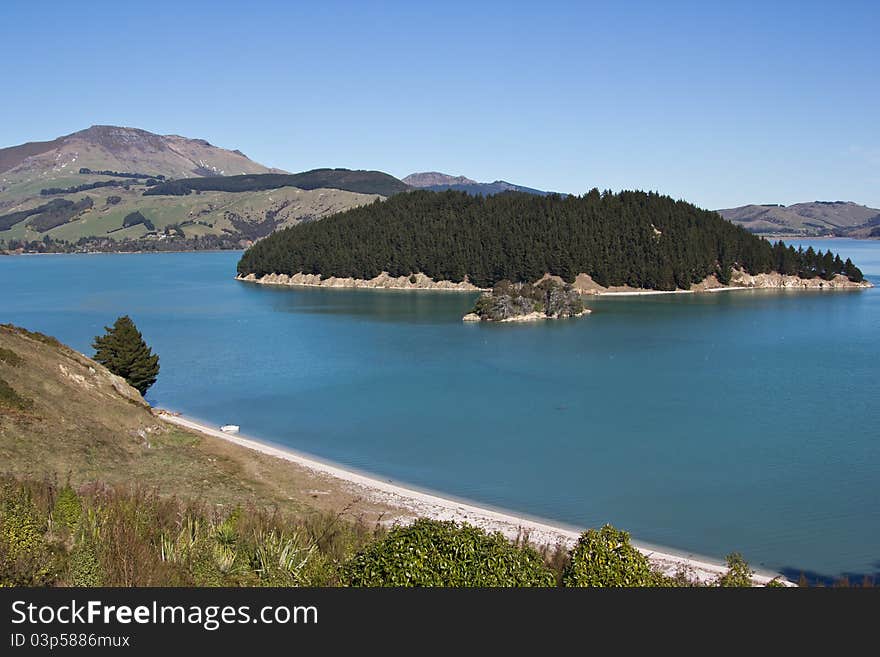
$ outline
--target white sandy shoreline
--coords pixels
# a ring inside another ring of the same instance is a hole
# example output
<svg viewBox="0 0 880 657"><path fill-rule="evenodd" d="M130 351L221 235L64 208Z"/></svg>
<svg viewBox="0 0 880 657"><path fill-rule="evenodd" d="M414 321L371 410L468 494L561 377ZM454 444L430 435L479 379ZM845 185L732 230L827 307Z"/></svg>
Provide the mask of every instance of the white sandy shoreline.
<svg viewBox="0 0 880 657"><path fill-rule="evenodd" d="M512 540L527 533L531 543L540 546L573 545L580 534L578 530L550 524L544 521L480 506L398 485L311 458L289 449L276 446L237 434L228 434L200 422L161 410L156 410L157 417L166 422L190 429L228 442L294 463L313 472L327 475L357 489L364 497L403 510L407 516L466 522L489 531L499 531ZM709 583L727 570L726 565L695 555L683 555L635 542L636 546L663 572L670 575L682 570L691 577ZM765 584L775 577L781 577L775 573L755 573L754 579L757 584Z"/></svg>

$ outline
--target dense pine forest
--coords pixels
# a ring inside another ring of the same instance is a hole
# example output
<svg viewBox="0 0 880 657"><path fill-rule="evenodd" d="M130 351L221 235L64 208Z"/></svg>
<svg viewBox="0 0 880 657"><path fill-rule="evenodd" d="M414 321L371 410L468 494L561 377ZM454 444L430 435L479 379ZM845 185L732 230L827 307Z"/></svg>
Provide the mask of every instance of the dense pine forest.
<svg viewBox="0 0 880 657"><path fill-rule="evenodd" d="M797 250L780 242L774 245L725 220L716 213L659 194L636 191L602 192L594 189L582 196L537 196L518 192L484 197L453 191L414 191L328 217L319 222L303 224L277 232L246 251L238 265L239 274L301 273L370 279L385 271L395 277L421 272L435 280L468 281L483 288L504 280L533 282L548 272L572 283L578 273L586 273L603 286L625 285L656 290L686 289L714 273L725 284L736 266L752 274L772 272L830 279L840 272L859 282L863 274L853 264L829 253Z"/></svg>

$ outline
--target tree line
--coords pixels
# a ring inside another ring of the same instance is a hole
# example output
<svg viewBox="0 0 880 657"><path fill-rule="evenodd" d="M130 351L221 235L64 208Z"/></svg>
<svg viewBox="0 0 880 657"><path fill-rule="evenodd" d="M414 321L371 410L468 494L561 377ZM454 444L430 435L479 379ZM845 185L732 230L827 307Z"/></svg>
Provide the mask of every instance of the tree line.
<svg viewBox="0 0 880 657"><path fill-rule="evenodd" d="M65 188L54 187L41 189L40 194L42 196L58 195L75 193L107 187L125 187L127 190L130 186L130 182L115 180L108 180L82 184Z"/></svg>
<svg viewBox="0 0 880 657"><path fill-rule="evenodd" d="M275 189L288 186L306 190L329 188L361 193L388 196L410 189L405 183L384 172L341 169L318 169L295 174L252 174L179 179L159 184L144 192L144 196L157 195L188 195L194 191L220 191L237 193Z"/></svg>
<svg viewBox="0 0 880 657"><path fill-rule="evenodd" d="M39 232L45 232L70 221L73 217L82 212L93 207L94 203L91 197L86 196L76 202L64 199L55 199L37 207L5 215L0 216L0 231L7 231L17 224L31 217L29 224L33 229Z"/></svg>
<svg viewBox="0 0 880 657"><path fill-rule="evenodd" d="M318 222L301 224L275 233L247 250L238 264L239 274L302 273L370 279L385 271L396 277L422 272L435 280L468 281L480 287L489 287L502 280L533 282L548 272L572 283L578 274L587 273L602 286L628 285L633 287L662 290L685 289L715 273L723 284L730 280L734 267L752 274L777 272L830 277L843 272L853 280L861 280L863 274L852 264L832 255L794 249L781 243L774 245L713 213L653 192L627 191L616 193L594 189L582 196L536 195L513 193L482 197L454 191L414 191L328 217Z"/></svg>
<svg viewBox="0 0 880 657"><path fill-rule="evenodd" d="M139 179L146 179L148 178L165 181L166 177L160 174L148 174L132 172L120 172L109 170L100 170L98 171L83 167L79 171L80 174L87 175L103 175L115 177Z"/></svg>

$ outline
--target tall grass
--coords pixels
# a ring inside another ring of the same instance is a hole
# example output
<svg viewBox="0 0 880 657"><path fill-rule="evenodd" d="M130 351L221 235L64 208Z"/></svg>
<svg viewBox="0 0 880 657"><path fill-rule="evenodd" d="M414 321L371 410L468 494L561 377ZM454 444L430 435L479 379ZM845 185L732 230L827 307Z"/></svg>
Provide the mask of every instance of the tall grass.
<svg viewBox="0 0 880 657"><path fill-rule="evenodd" d="M0 477L0 585L207 586L310 586L338 584L339 566L383 530L339 514L310 513L297 517L286 517L246 507L223 512L202 502L160 497L155 490L133 487L91 485L75 491L54 481Z"/></svg>

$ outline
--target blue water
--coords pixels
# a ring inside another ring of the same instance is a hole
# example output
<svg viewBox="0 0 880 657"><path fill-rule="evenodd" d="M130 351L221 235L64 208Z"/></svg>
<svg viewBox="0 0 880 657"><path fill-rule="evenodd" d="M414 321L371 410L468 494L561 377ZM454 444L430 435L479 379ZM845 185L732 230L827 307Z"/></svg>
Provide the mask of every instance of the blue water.
<svg viewBox="0 0 880 657"><path fill-rule="evenodd" d="M161 376L147 396L152 403L213 422L241 424L243 432L394 480L581 527L613 523L646 542L717 557L738 549L756 566L831 576L880 572L880 419L876 388L880 366L880 288L862 292L790 293L760 291L595 300L587 318L531 325L470 325L460 322L475 296L461 293L267 288L233 281L238 253L0 257L1 320L51 334L87 354L91 338L123 312L131 315L161 358ZM880 242L813 241L814 246L831 246L880 282Z"/></svg>

